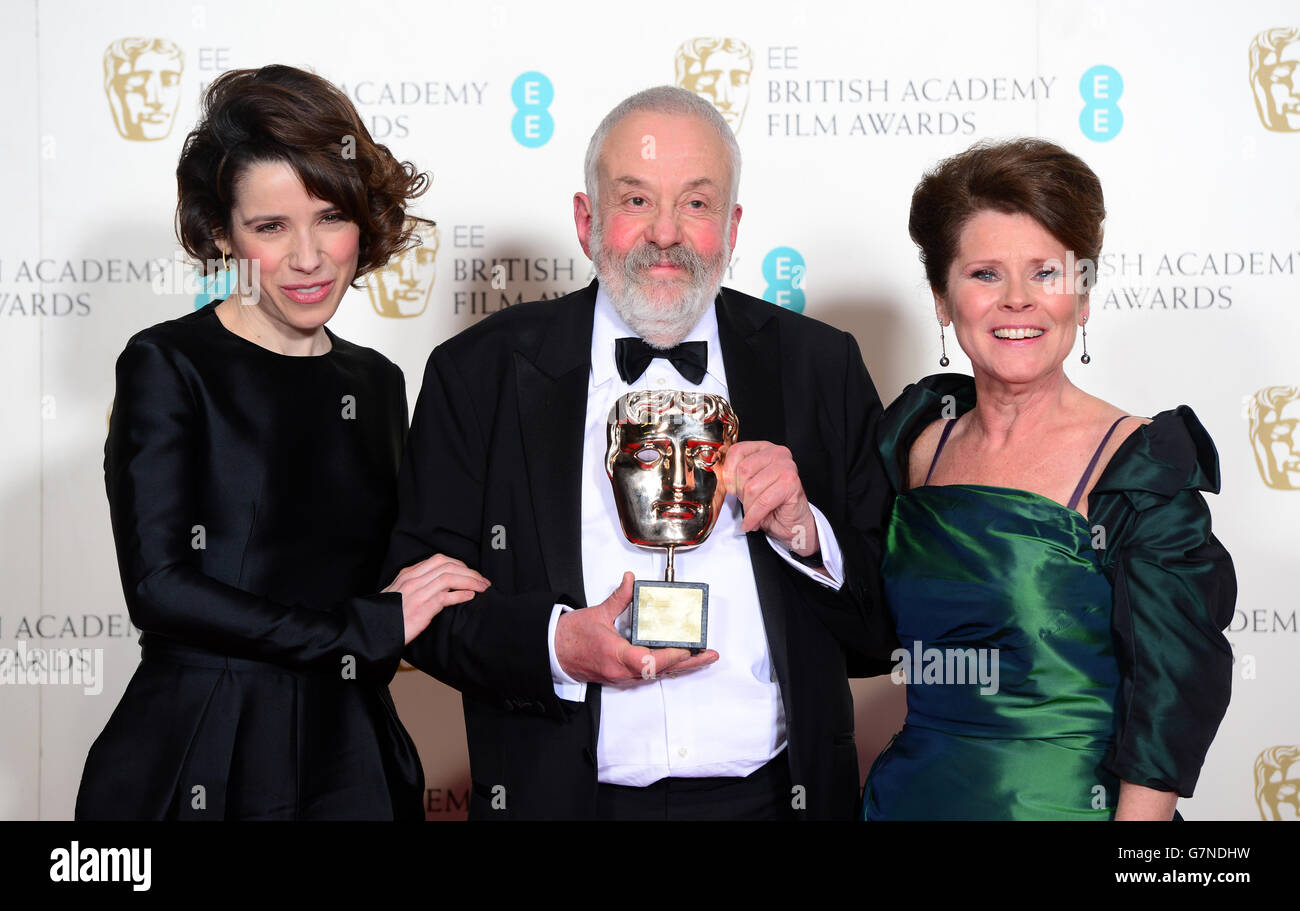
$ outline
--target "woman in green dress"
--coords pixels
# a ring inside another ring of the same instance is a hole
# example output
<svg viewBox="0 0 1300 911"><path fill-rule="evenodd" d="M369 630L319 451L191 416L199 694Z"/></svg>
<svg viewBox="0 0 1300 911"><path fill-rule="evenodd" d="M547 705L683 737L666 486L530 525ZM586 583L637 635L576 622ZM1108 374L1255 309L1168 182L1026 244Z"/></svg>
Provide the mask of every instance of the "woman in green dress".
<svg viewBox="0 0 1300 911"><path fill-rule="evenodd" d="M974 146L928 172L914 193L909 228L921 251L941 328L951 325L975 375L936 374L906 389L881 420L880 449L897 495L887 534L882 577L901 646L895 653L896 675L909 681L907 723L873 765L862 810L866 819L1171 819L1179 796L1189 796L1229 699L1232 657L1222 630L1231 619L1237 586L1230 557L1214 536L1203 491L1219 491L1218 455L1206 431L1188 406L1138 418L1077 388L1063 368L1089 315L1088 292L1101 247L1104 206L1099 180L1083 161L1049 142L1026 139Z"/></svg>

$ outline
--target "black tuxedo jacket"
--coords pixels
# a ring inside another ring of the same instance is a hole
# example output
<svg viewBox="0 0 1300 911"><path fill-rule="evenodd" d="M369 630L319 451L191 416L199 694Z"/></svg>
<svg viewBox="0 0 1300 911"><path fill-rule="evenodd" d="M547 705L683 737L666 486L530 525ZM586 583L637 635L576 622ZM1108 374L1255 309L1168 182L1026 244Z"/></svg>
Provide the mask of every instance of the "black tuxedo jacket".
<svg viewBox="0 0 1300 911"><path fill-rule="evenodd" d="M548 657L547 625L556 602L585 608L580 525L580 481L596 283L560 299L520 304L493 315L435 348L428 361L400 472L398 517L384 569L385 584L402 567L438 552L457 557L486 576L493 586L466 604L446 608L407 649L406 660L462 692L472 779L470 818L586 818L594 815L600 686L589 684L584 704L561 700L554 694ZM890 494L873 443L881 406L852 335L754 298L723 288L715 304L730 401L738 415L742 439L765 440L790 447L807 495L831 523L845 558L846 584L836 593L787 565L759 532L750 533L748 544L769 645L786 712L794 807L802 818L852 818L858 811L859 777L848 674L886 673L889 642L878 577L880 541Z"/></svg>

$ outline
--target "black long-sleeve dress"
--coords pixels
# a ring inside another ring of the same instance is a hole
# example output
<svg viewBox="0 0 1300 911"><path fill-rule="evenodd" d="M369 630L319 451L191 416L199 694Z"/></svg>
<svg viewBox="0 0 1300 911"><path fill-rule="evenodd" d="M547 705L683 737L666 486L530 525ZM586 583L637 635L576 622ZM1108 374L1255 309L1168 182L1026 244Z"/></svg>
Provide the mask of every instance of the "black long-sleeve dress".
<svg viewBox="0 0 1300 911"><path fill-rule="evenodd" d="M363 819L422 818L423 779L418 757L386 690L400 659L404 639L400 594L377 594L379 569L396 508L396 474L408 423L402 371L377 352L329 335L333 348L321 356L282 356L239 337L222 326L213 305L143 331L132 338L117 362L117 388L105 454L106 483L121 578L132 621L141 631L142 660L107 725L89 752L77 801L76 818L144 819L191 818Z"/></svg>

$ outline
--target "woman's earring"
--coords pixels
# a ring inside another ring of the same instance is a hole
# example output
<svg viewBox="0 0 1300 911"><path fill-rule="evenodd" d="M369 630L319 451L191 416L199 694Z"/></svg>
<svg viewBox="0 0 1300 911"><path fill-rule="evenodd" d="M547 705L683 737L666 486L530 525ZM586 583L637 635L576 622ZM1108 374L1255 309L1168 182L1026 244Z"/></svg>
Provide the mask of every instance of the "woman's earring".
<svg viewBox="0 0 1300 911"><path fill-rule="evenodd" d="M222 250L223 264L223 269L228 271L230 267L226 259L226 254L224 250Z"/></svg>
<svg viewBox="0 0 1300 911"><path fill-rule="evenodd" d="M1091 358L1087 351L1086 332L1086 319L1082 322L1083 352L1081 356L1081 362L1085 365L1090 364Z"/></svg>
<svg viewBox="0 0 1300 911"><path fill-rule="evenodd" d="M944 329L943 324L940 320L941 346L941 357L939 361L939 365L946 368L950 364L950 360L946 355L946 343L944 335Z"/></svg>

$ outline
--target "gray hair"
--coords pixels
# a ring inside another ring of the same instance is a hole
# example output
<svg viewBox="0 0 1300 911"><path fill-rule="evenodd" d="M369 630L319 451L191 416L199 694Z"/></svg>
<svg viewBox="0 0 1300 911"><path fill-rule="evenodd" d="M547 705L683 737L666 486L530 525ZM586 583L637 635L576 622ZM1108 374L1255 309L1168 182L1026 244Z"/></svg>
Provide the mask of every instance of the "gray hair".
<svg viewBox="0 0 1300 911"><path fill-rule="evenodd" d="M594 207L597 198L598 164L604 142L609 132L626 117L638 113L653 113L699 117L713 126L730 152L731 178L729 208L735 204L738 194L741 165L741 155L738 143L732 129L711 102L679 86L665 85L643 90L623 100L606 115L593 134L588 146L584 162L585 190Z"/></svg>

